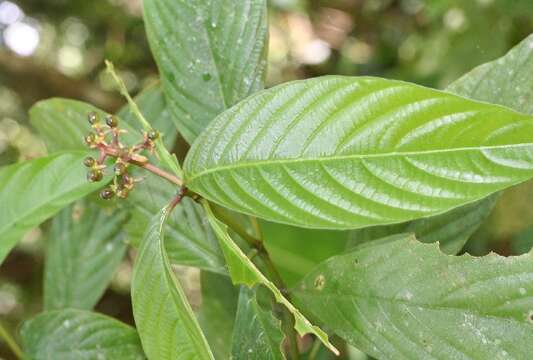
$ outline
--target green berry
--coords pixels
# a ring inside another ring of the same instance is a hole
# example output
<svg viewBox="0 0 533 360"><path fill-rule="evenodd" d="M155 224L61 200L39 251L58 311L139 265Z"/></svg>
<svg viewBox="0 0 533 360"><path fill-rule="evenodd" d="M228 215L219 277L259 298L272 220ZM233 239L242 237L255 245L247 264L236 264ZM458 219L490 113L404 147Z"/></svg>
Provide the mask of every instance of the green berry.
<svg viewBox="0 0 533 360"><path fill-rule="evenodd" d="M93 125L99 121L99 118L97 113L95 112L90 112L88 115L88 120L89 124Z"/></svg>
<svg viewBox="0 0 533 360"><path fill-rule="evenodd" d="M154 141L158 139L160 135L158 131L152 130L148 132L147 136L149 140Z"/></svg>
<svg viewBox="0 0 533 360"><path fill-rule="evenodd" d="M106 123L108 127L114 128L118 126L118 119L117 117L112 115L108 115L106 118Z"/></svg>
<svg viewBox="0 0 533 360"><path fill-rule="evenodd" d="M104 200L108 200L112 199L115 195L115 192L110 188L106 188L100 192L100 197Z"/></svg>
<svg viewBox="0 0 533 360"><path fill-rule="evenodd" d="M96 163L96 160L92 157L89 156L84 159L84 165L89 168L93 167Z"/></svg>
<svg viewBox="0 0 533 360"><path fill-rule="evenodd" d="M90 133L85 137L85 141L87 145L94 145L96 141L96 134L92 133Z"/></svg>
<svg viewBox="0 0 533 360"><path fill-rule="evenodd" d="M127 166L123 163L119 162L120 163L116 163L114 167L114 171L116 175L121 175L125 174L127 170Z"/></svg>
<svg viewBox="0 0 533 360"><path fill-rule="evenodd" d="M91 182L98 182L102 180L103 176L103 172L100 170L93 170L95 169L91 170L87 173L87 180Z"/></svg>

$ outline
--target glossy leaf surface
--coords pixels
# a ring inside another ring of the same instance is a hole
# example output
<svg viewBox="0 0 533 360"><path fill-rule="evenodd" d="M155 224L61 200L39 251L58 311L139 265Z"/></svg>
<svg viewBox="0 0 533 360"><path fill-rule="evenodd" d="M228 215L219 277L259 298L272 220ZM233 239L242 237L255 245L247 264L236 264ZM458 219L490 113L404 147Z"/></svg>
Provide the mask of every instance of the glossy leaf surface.
<svg viewBox="0 0 533 360"><path fill-rule="evenodd" d="M182 288L172 270L164 245L164 225L168 217L168 208L164 208L152 221L141 244L138 256L134 265L131 294L135 321L143 346L148 358L162 360L170 359L174 360L185 359L214 359L209 346L198 324Z"/></svg>
<svg viewBox="0 0 533 360"><path fill-rule="evenodd" d="M170 262L176 264L196 267L220 274L227 274L224 265L224 259L216 237L206 219L204 210L200 205L189 199L184 199L181 205L174 210L165 223L165 246ZM138 242L143 237L150 222L159 212L175 195L177 190L175 186L149 173L130 195L127 208L131 211L132 218L127 227L128 232L133 238L134 242Z"/></svg>
<svg viewBox="0 0 533 360"><path fill-rule="evenodd" d="M92 312L71 309L58 311L45 312L30 320L25 322L21 330L24 351L29 360L84 360L107 359L139 360L145 358L138 335L135 329L112 318Z"/></svg>
<svg viewBox="0 0 533 360"><path fill-rule="evenodd" d="M440 252L436 244L422 244L409 235L398 235L386 239L362 245L349 254L334 257L321 264L305 278L294 293L301 304L343 338L360 349L378 359L416 359L420 358L471 359L526 359L533 350L533 257L531 253L520 257L504 258L493 254L482 258L476 258L466 255L458 257L445 255Z"/></svg>
<svg viewBox="0 0 533 360"><path fill-rule="evenodd" d="M89 194L103 185L99 183L89 183L86 179L86 174L83 165L83 160L86 154L82 152L66 152L0 168L0 204L4 204L0 208L0 264L19 239L27 232L52 216L68 204Z"/></svg>
<svg viewBox="0 0 533 360"><path fill-rule="evenodd" d="M199 0L185 1L163 0L146 0L144 4L144 17L150 44L160 71L164 90L178 128L186 140L192 142L215 117L224 110L257 90L262 89L266 65L267 38L268 34L266 0Z"/></svg>
<svg viewBox="0 0 533 360"><path fill-rule="evenodd" d="M240 294L232 345L232 359L267 360L285 360L285 357L281 349L284 335L281 329L281 321L275 318L270 309L263 309L258 301L256 291L242 286Z"/></svg>
<svg viewBox="0 0 533 360"><path fill-rule="evenodd" d="M400 222L441 213L471 202L528 179L533 175L533 118L499 106L473 101L447 93L403 82L376 78L359 78L330 76L285 84L252 96L218 117L196 142L185 161L188 186L209 199L236 210L256 215L269 220L305 227L342 229Z"/></svg>
<svg viewBox="0 0 533 360"><path fill-rule="evenodd" d="M276 301L286 307L293 315L295 319L295 330L302 336L309 333L315 335L327 347L336 354L338 351L330 342L326 333L316 326L312 325L301 313L298 309L293 306L283 295L279 289L267 278L260 272L254 264L242 251L235 243L230 236L226 225L218 220L212 212L207 202L204 201L204 207L207 213L208 219L216 234L225 257L229 272L233 283L245 285L251 288L256 285L263 285L271 291Z"/></svg>
<svg viewBox="0 0 533 360"><path fill-rule="evenodd" d="M46 244L45 271L44 280L44 310L71 308L90 310L96 304L107 287L126 251L126 243L122 228L128 217L127 213L121 210L115 211L110 209L102 210L98 205L88 202L80 201L62 210L54 219Z"/></svg>

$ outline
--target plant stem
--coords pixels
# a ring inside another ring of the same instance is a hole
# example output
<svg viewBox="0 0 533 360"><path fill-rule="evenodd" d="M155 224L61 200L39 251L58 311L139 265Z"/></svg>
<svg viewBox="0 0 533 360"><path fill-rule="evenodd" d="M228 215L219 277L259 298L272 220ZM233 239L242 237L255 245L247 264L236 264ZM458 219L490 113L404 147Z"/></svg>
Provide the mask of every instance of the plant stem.
<svg viewBox="0 0 533 360"><path fill-rule="evenodd" d="M128 162L135 165L145 169L151 172L160 177L165 179L170 182L181 187L184 184L182 179L161 169L150 163L147 157L138 154L134 154L129 158ZM109 147L101 148L101 151L105 156L118 157L120 156L119 151L117 149Z"/></svg>
<svg viewBox="0 0 533 360"><path fill-rule="evenodd" d="M256 248L260 254L265 251L262 242L258 239L249 234L241 225L232 218L228 216L222 211L218 210L218 208L212 205L213 214L218 218L227 225L248 243L252 248Z"/></svg>
<svg viewBox="0 0 533 360"><path fill-rule="evenodd" d="M183 186L183 181L177 177L161 169L150 163L146 163L146 164L140 166L143 168L165 179L174 184L179 186Z"/></svg>
<svg viewBox="0 0 533 360"><path fill-rule="evenodd" d="M4 339L5 342L18 359L22 359L23 357L23 353L22 351L14 339L9 333L3 326L0 322L0 338Z"/></svg>

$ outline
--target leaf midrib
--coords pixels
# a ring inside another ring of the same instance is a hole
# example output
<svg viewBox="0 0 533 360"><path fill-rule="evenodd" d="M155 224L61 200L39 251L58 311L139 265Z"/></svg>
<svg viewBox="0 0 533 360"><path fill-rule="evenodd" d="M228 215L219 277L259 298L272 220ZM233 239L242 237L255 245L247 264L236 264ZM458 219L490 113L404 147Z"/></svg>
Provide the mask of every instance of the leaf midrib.
<svg viewBox="0 0 533 360"><path fill-rule="evenodd" d="M322 157L298 158L273 159L237 162L232 164L217 166L203 170L195 174L186 174L186 182L191 183L196 179L203 176L218 172L236 170L241 168L267 166L294 164L313 162L323 162L349 160L354 160L375 159L391 157L413 156L437 154L444 154L458 152L464 152L492 150L501 150L533 146L533 143L522 143L518 144L470 147L464 147L449 149L439 149L415 151L403 151L374 154L329 155Z"/></svg>

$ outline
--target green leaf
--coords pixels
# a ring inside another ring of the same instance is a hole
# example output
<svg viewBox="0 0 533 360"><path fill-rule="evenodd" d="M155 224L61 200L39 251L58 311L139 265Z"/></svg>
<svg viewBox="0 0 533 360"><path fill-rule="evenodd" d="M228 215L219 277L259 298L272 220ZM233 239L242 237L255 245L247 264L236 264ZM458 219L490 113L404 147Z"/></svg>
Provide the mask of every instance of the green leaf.
<svg viewBox="0 0 533 360"><path fill-rule="evenodd" d="M121 229L128 217L127 213L123 211L103 210L98 205L80 201L69 207L64 209L54 218L51 230L46 243L46 256L44 278L44 310L64 309L62 308L92 309L106 289L126 251L126 243Z"/></svg>
<svg viewBox="0 0 533 360"><path fill-rule="evenodd" d="M271 258L283 279L286 285L290 288L303 278L303 276L313 269L316 265L330 257L344 252L347 246L348 232L343 231L320 230L300 228L272 222L260 221L264 244Z"/></svg>
<svg viewBox="0 0 533 360"><path fill-rule="evenodd" d="M0 208L0 264L22 236L27 232L55 214L70 203L89 194L102 185L98 183L89 183L86 179L85 170L83 166L84 152L66 152L38 159L0 168L0 204L4 204Z"/></svg>
<svg viewBox="0 0 533 360"><path fill-rule="evenodd" d="M219 359L230 359L231 341L239 296L239 291L233 285L228 277L208 272L201 271L201 280L202 304L197 314L198 320L210 346Z"/></svg>
<svg viewBox="0 0 533 360"><path fill-rule="evenodd" d="M503 105L521 112L533 115L533 88L531 85L533 78L533 35L530 35L503 57L495 61L484 64L478 67L450 85L448 90L457 94L481 101Z"/></svg>
<svg viewBox="0 0 533 360"><path fill-rule="evenodd" d="M209 199L235 210L259 216L269 220L305 227L343 229L395 223L438 214L481 199L493 193L528 179L533 175L533 118L499 106L473 101L443 92L403 82L366 77L361 78L330 76L284 84L250 97L219 116L197 140L189 153L185 164L186 182L191 189Z"/></svg>
<svg viewBox="0 0 533 360"><path fill-rule="evenodd" d="M134 99L143 114L150 122L153 128L159 131L162 135L163 142L168 149L172 149L176 141L177 133L169 107L168 107L160 84L158 84L145 89L137 96ZM129 105L125 105L117 114L120 118L140 131L142 131L141 127L137 126L137 121Z"/></svg>
<svg viewBox="0 0 533 360"><path fill-rule="evenodd" d="M256 291L242 287L240 294L232 345L232 359L233 359L284 360L285 358L281 349L284 338L284 335L281 329L281 321L275 318L270 310L263 309L258 301Z"/></svg>
<svg viewBox="0 0 533 360"><path fill-rule="evenodd" d="M88 151L88 147L84 144L84 138L92 129L87 119L89 113L94 112L100 115L102 122L107 113L89 104L82 102L68 99L58 98L53 98L37 102L30 110L30 121L33 127L35 127L46 143L49 152L63 151L68 150L81 150ZM141 135L131 126L127 123L121 122L120 127L129 131L121 136L126 144L131 144L138 142L142 139Z"/></svg>
<svg viewBox="0 0 533 360"><path fill-rule="evenodd" d="M21 330L24 351L28 359L37 360L82 360L105 359L137 360L145 359L139 338L134 328L101 314L79 310L70 309L66 310L45 312L30 320L25 322Z"/></svg>
<svg viewBox="0 0 533 360"><path fill-rule="evenodd" d="M323 344L336 354L339 351L329 342L327 334L319 328L311 324L283 295L277 287L260 272L252 262L235 243L228 234L227 226L218 220L214 215L205 199L203 203L206 211L207 217L218 238L224 254L231 278L234 284L242 284L251 288L258 284L263 285L271 291L277 302L285 306L293 315L295 319L295 328L301 336L310 333L318 337Z"/></svg>
<svg viewBox="0 0 533 360"><path fill-rule="evenodd" d="M175 208L169 217L165 225L165 246L170 263L196 267L213 272L226 275L227 273L224 267L224 259L215 235L205 219L205 213L202 207L190 199L185 197L181 206ZM176 195L177 187L152 174L148 174L142 182L131 192L127 202L127 206L133 216L126 229L135 243L143 237L150 222L169 201Z"/></svg>
<svg viewBox="0 0 533 360"><path fill-rule="evenodd" d="M267 39L268 35L266 0L199 0L185 1L163 0L145 0L144 5L144 16L149 41L161 74L163 87L179 131L187 141L192 142L219 113L256 91L263 88L266 65Z"/></svg>
<svg viewBox="0 0 533 360"><path fill-rule="evenodd" d="M164 208L153 220L143 240L134 266L131 292L134 317L147 358L160 360L173 359L214 359L209 346L197 322L185 295L172 270L164 245L164 225L169 215L169 208Z"/></svg>
<svg viewBox="0 0 533 360"><path fill-rule="evenodd" d="M334 257L321 264L304 279L294 294L302 305L344 339L374 357L381 359L410 359L433 358L460 359L524 359L529 357L533 350L533 254L510 258L504 258L494 254L481 258L475 258L468 255L458 257L441 254L436 244L422 244L410 235L398 235L382 240L363 245L350 254Z"/></svg>
<svg viewBox="0 0 533 360"><path fill-rule="evenodd" d="M457 254L463 247L472 234L477 230L479 226L488 216L493 208L498 197L491 196L476 203L474 203L463 206L446 213L428 218L419 219L411 222L392 225L370 227L351 231L349 237L347 248L351 249L363 243L399 233L414 233L419 241L427 243L439 242L442 251L448 254Z"/></svg>

